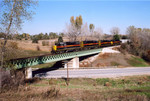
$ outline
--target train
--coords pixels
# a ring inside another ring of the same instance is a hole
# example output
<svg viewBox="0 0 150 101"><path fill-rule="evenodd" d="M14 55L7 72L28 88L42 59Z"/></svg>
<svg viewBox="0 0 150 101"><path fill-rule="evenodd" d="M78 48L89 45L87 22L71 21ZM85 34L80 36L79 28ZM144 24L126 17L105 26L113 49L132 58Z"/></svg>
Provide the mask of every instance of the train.
<svg viewBox="0 0 150 101"><path fill-rule="evenodd" d="M55 44L52 48L52 49L51 53L53 54L57 54L71 52L86 50L99 48L111 46L118 45L122 44L121 43L121 41L119 40L101 40L97 41L93 40L88 40L90 41L81 41L67 42L63 42L55 43Z"/></svg>

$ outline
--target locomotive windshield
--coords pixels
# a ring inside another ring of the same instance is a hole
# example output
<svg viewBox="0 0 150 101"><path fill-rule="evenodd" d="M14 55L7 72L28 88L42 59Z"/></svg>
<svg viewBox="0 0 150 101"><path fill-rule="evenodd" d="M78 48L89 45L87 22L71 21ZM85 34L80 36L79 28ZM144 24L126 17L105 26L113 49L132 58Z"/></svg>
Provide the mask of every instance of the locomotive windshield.
<svg viewBox="0 0 150 101"><path fill-rule="evenodd" d="M64 46L65 43L63 42L59 42L61 43L55 43L55 45L60 46Z"/></svg>

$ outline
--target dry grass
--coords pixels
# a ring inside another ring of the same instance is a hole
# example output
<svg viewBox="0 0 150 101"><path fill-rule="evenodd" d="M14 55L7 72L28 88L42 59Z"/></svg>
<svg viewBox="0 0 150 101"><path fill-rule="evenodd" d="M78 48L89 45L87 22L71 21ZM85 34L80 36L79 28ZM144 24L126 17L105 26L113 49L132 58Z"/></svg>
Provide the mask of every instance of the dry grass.
<svg viewBox="0 0 150 101"><path fill-rule="evenodd" d="M105 54L100 54L96 60L92 62L92 65L90 66L95 67L101 67L114 66L127 67L131 65L127 63L127 58L129 58L125 55L118 53L103 53Z"/></svg>
<svg viewBox="0 0 150 101"><path fill-rule="evenodd" d="M47 41L51 44L48 46L43 46L42 44L42 40L39 41L39 43L32 43L32 41L25 40L21 41L14 41L18 43L18 47L21 49L26 50L32 50L37 51L37 48L38 46L41 51L45 51L50 52L51 51L51 47L54 43L55 40L53 40L49 41L51 40Z"/></svg>
<svg viewBox="0 0 150 101"><path fill-rule="evenodd" d="M117 53L106 53L102 54L100 53L98 57L93 62L87 61L84 62L83 60L81 65L80 63L80 67L94 67L98 68L111 67L113 66L121 68L124 67L133 67L131 66L136 67L142 67L149 66L148 63L139 57L131 55L132 54L129 54L125 53L127 54Z"/></svg>
<svg viewBox="0 0 150 101"><path fill-rule="evenodd" d="M69 79L69 86L66 85L66 81L63 79L49 79L39 80L34 83L34 81L31 85L29 82L26 86L21 86L18 90L14 91L10 90L6 92L0 93L0 101L9 101L7 100L16 101L31 101L29 100L36 101L84 101L107 101L105 100L114 101L122 100L125 101L146 101L150 100L150 76L135 76L131 77L125 77L113 79L107 79L109 78L101 79L88 79L84 78L74 79ZM138 82L143 82L141 83Z"/></svg>
<svg viewBox="0 0 150 101"><path fill-rule="evenodd" d="M32 41L30 40L8 40L7 45L8 47L12 47L12 43L16 43L18 47L16 47L22 50L28 50L37 51L37 47L39 47L41 51L43 51L50 52L52 47L53 44L54 46L54 44L57 39L52 39L54 40L45 40L43 41L49 42L49 46L43 46L42 43L43 40L39 40L39 42L37 43L32 43ZM0 40L1 43L3 40Z"/></svg>

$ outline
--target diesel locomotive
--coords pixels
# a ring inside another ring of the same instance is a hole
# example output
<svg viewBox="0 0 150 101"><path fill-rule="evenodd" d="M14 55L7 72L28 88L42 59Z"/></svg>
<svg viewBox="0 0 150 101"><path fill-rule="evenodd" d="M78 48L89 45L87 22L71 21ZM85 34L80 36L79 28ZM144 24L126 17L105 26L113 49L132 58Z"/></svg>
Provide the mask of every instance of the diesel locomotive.
<svg viewBox="0 0 150 101"><path fill-rule="evenodd" d="M121 41L117 40L100 40L98 41L92 40L88 41L84 41L78 42L80 41L70 42L65 42L55 43L55 44L52 48L52 49L51 53L54 54L64 53L78 51L92 49L105 47L117 45L120 45Z"/></svg>

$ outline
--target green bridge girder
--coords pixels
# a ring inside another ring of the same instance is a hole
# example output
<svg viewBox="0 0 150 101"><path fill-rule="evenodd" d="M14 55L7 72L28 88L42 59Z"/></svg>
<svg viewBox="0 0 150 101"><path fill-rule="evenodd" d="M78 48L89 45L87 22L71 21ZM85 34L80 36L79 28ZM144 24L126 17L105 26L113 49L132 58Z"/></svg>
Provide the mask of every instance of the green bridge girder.
<svg viewBox="0 0 150 101"><path fill-rule="evenodd" d="M99 53L102 51L102 48L98 48L100 49L95 49L87 50L76 52L65 53L61 54L53 55L42 56L36 57L27 58L17 59L12 60L11 63L14 67L14 68L18 69L32 66L36 65L41 64L47 63L61 61L61 60L72 59L70 58L85 56L94 54Z"/></svg>

